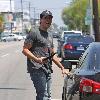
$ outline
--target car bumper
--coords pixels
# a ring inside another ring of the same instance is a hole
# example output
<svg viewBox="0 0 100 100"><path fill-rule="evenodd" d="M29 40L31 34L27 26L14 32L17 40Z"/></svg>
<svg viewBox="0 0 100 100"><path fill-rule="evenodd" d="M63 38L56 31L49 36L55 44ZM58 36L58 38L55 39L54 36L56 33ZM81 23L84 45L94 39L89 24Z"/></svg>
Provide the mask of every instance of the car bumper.
<svg viewBox="0 0 100 100"><path fill-rule="evenodd" d="M64 51L64 58L67 60L79 60L79 59L84 51Z"/></svg>
<svg viewBox="0 0 100 100"><path fill-rule="evenodd" d="M100 95L98 94L88 94L84 95L80 95L80 100L100 100Z"/></svg>

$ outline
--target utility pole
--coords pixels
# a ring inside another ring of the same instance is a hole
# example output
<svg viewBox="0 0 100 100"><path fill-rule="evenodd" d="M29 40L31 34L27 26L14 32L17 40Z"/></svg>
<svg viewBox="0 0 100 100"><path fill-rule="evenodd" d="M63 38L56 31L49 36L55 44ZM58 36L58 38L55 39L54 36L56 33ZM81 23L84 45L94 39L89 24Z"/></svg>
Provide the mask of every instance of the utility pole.
<svg viewBox="0 0 100 100"><path fill-rule="evenodd" d="M12 9L12 2L11 1L13 0L10 0L10 14L12 14L8 16L13 16ZM12 19L10 23L10 29L12 34Z"/></svg>
<svg viewBox="0 0 100 100"><path fill-rule="evenodd" d="M12 12L12 4L11 1L13 0L10 0L10 12Z"/></svg>
<svg viewBox="0 0 100 100"><path fill-rule="evenodd" d="M93 9L92 4L92 0L89 0L89 5L91 14L90 12L91 19L90 30L90 35L94 38L95 38L94 35L93 24L92 25L93 21L93 11L92 7Z"/></svg>
<svg viewBox="0 0 100 100"><path fill-rule="evenodd" d="M99 26L99 22L98 9L98 0L92 0L93 12L93 27L94 31L95 39L96 42L100 42L100 37Z"/></svg>
<svg viewBox="0 0 100 100"><path fill-rule="evenodd" d="M23 31L23 0L21 0L21 10L22 14L21 18L22 22L22 33Z"/></svg>
<svg viewBox="0 0 100 100"><path fill-rule="evenodd" d="M30 12L31 12L30 5L30 1L29 3L29 16L31 19L31 15Z"/></svg>
<svg viewBox="0 0 100 100"><path fill-rule="evenodd" d="M34 26L36 24L35 21L36 21L35 18L36 17L35 14L36 16L35 8L34 6L33 10L34 9L33 13L34 11L34 19L33 17L34 21Z"/></svg>

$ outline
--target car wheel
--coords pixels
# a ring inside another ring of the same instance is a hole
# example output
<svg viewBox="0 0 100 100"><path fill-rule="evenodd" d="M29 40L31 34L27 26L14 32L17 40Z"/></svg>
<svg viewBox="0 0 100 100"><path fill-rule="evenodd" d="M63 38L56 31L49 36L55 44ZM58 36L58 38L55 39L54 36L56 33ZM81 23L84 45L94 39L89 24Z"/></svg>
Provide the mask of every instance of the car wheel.
<svg viewBox="0 0 100 100"><path fill-rule="evenodd" d="M16 37L14 40L15 41L17 41Z"/></svg>
<svg viewBox="0 0 100 100"><path fill-rule="evenodd" d="M8 40L5 39L2 41L6 42Z"/></svg>

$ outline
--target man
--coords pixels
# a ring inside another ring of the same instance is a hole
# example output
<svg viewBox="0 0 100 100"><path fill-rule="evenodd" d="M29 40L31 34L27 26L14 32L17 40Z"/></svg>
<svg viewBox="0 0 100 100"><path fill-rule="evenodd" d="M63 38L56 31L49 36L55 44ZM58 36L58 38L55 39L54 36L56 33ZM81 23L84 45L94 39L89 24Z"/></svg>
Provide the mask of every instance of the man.
<svg viewBox="0 0 100 100"><path fill-rule="evenodd" d="M60 69L61 67L62 73L63 74L68 74L69 72L69 70L65 69L64 68L60 62L59 61L56 55L55 54L52 58L51 56L52 59L48 58L49 59L44 59L47 58L49 55L49 57L53 54L54 54L53 42L52 39L50 39L49 35L47 31L47 30L50 26L52 22L52 17L53 19L52 13L49 11L46 10L44 11L40 14L40 24L39 28L35 29L32 29L28 35L24 43L23 50L24 51L22 51L25 56L27 56L27 67L28 65L27 69L30 74L31 80L32 80L37 93L36 100L52 100L50 99L51 97L51 91L50 93L51 78L52 68L51 63L52 65L51 59Z"/></svg>

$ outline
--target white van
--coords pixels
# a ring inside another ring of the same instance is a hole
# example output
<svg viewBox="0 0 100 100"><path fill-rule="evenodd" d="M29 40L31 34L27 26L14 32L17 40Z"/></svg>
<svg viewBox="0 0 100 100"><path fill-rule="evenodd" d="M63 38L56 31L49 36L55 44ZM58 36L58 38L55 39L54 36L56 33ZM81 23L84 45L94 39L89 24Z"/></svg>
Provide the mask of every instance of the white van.
<svg viewBox="0 0 100 100"><path fill-rule="evenodd" d="M65 39L65 37L73 35L82 35L82 32L81 31L77 31L71 30L73 31L63 31L61 35L61 37L64 41Z"/></svg>

